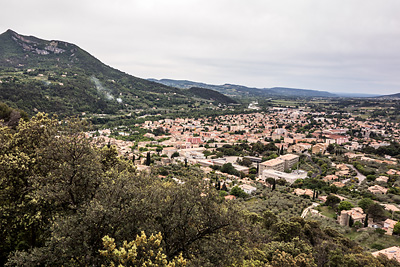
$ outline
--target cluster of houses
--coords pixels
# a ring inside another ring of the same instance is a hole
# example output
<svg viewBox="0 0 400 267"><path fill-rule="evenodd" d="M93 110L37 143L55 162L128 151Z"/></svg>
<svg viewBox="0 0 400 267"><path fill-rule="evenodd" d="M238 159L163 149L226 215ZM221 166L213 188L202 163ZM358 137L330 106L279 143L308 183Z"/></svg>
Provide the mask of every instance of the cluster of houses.
<svg viewBox="0 0 400 267"><path fill-rule="evenodd" d="M286 150L287 154L263 162L260 157L246 157L258 171L257 176L257 181L266 185L268 178L283 179L290 183L307 177L307 172L297 168L299 160L298 154L306 152L316 155L327 153L330 144L337 144L350 152L343 154L350 159L396 166L398 161L388 156L384 159L376 159L359 152L365 146L376 148L390 145L387 141L371 138L373 136L389 137L396 141L400 141L400 128L398 123L382 120L368 120L360 121L351 116L342 119L328 118L326 112L309 112L304 108L293 109L285 108L273 108L267 113L260 112L249 114L226 115L193 119L187 118L166 119L155 121L146 121L142 124L134 125L149 131L144 135L149 141L132 142L119 140L109 135L118 130L118 135L123 136L129 135L129 129L115 130L105 129L88 135L95 139L100 138L106 143L116 146L119 154L129 158L135 157L135 163L139 169L144 169L145 153L162 155L159 164L166 165L179 161L185 161L190 164L198 164L208 173L212 166L222 166L227 163L231 163L234 168L241 173L248 174L250 169L237 163L239 157L227 156L216 158L210 158L203 152L207 150L212 152L225 145L232 145L245 141L249 143L261 143L265 145L274 140L279 150ZM396 221L388 219L378 224L370 220L366 221L366 216L361 208L356 207L349 210L342 210L337 219L338 224L349 226L350 221L378 228L384 229L387 234L391 236ZM332 164L336 169L335 173L321 178L326 182L339 188L345 186L345 179L350 178L354 172L352 166L341 164ZM253 185L254 181L247 179L224 174L227 178L226 183L235 179L239 187L247 194L252 194L258 189ZM373 195L385 195L389 191L385 186L389 177L381 175L375 179L376 184L367 188ZM400 259L399 247L393 247L379 253L387 253L388 257ZM302 195L307 195L311 198L316 197L312 189L295 189L293 194ZM395 205L385 203L385 208L393 212L400 211ZM400 175L400 171L391 168L386 175ZM351 134L349 129L358 130L358 135ZM327 196L319 196L318 200L325 201ZM228 195L225 199L234 199L236 196ZM318 126L310 122L319 122ZM155 147L162 148L156 151Z"/></svg>
<svg viewBox="0 0 400 267"><path fill-rule="evenodd" d="M162 145L165 150L161 152L169 156L178 151L188 149L196 149L192 151L183 151L190 154L186 158L202 158L202 151L228 144L234 144L245 140L249 143L260 142L267 145L270 140L280 140L276 145L279 149L283 148L289 153L301 153L305 151L310 151L314 154L324 154L330 144L344 145L347 150L358 150L367 145L376 148L389 145L387 141L378 141L370 137L371 132L385 136L390 130L393 140L399 139L400 134L399 130L394 123L386 121L359 121L352 117L339 120L325 118L327 114L323 112L313 113L309 112L304 108L295 109L283 108L272 108L269 113L261 113L225 115L215 118L211 117L192 119L187 118L167 119L155 121L146 121L142 124L134 125L150 131L144 136L154 140L150 141L139 142L137 149L144 148L149 145ZM105 142L110 142L118 147L120 154L130 157L142 151L132 150L133 143L111 138ZM304 132L303 127L309 126L312 121L323 122L323 127L317 126ZM362 136L357 137L348 135L349 129L360 129ZM110 136L111 130L106 129L99 132L102 137ZM129 135L129 129L118 130L118 135ZM360 154L353 154L357 157L364 157L360 160L376 160ZM165 135L156 135L151 132L161 128ZM388 159L388 164L394 163Z"/></svg>

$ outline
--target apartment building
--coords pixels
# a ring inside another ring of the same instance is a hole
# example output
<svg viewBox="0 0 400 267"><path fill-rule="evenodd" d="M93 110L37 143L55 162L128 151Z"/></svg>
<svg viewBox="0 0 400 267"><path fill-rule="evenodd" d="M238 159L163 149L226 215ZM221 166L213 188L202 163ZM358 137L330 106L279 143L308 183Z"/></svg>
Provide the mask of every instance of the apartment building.
<svg viewBox="0 0 400 267"><path fill-rule="evenodd" d="M259 166L260 167L259 172L260 176L262 174L264 170L269 169L275 170L277 171L284 172L285 170L289 170L293 165L297 163L299 159L298 155L291 154L287 154L277 158L266 161L261 163Z"/></svg>

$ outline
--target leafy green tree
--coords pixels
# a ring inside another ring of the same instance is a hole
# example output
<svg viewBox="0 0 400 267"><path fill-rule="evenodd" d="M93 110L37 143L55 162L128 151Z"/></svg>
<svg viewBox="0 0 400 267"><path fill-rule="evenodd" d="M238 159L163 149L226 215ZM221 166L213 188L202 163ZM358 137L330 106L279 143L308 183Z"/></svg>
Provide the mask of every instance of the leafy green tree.
<svg viewBox="0 0 400 267"><path fill-rule="evenodd" d="M274 184L275 180L275 179L271 177L267 177L269 178L266 178L266 182L272 186ZM301 180L302 182L302 179Z"/></svg>
<svg viewBox="0 0 400 267"><path fill-rule="evenodd" d="M253 167L252 166L249 170L249 174L252 174L256 175L258 173L257 168Z"/></svg>
<svg viewBox="0 0 400 267"><path fill-rule="evenodd" d="M215 189L210 189L202 182L200 174L190 173L191 167L180 170L184 176L191 176L191 179L182 184L171 183L152 178L145 174L138 175L130 171L114 169L107 172L107 177L99 186L94 198L86 205L79 206L75 212L68 212L54 218L53 222L48 225L51 235L46 238L46 242L32 250L13 253L9 261L10 266L54 265L59 266L67 264L85 266L100 266L102 262L99 252L103 248L102 239L105 235L112 235L118 243L138 234L143 230L149 232L160 231L163 237L162 247L165 255L170 259L177 257L181 254L186 258L190 257L200 265L228 265L231 257L225 257L226 253L233 256L239 248L232 245L242 237L233 234L236 229L244 227L238 223L239 216L235 209L229 208L233 204L222 202ZM197 250L202 250L201 254L195 254ZM224 238L227 233L230 238ZM192 255L196 255L194 260Z"/></svg>
<svg viewBox="0 0 400 267"><path fill-rule="evenodd" d="M28 122L21 122L12 135L6 128L1 129L1 143L3 147L0 153L1 200L0 209L4 216L0 219L2 234L5 247L1 251L23 250L29 248L43 245L47 236L49 225L54 218L66 213L75 213L84 205L88 204L93 198L99 185L103 180L100 156L88 139L84 138L82 131L86 122L73 119L66 120L60 125L56 119L50 119L47 115L39 113Z"/></svg>
<svg viewBox="0 0 400 267"><path fill-rule="evenodd" d="M288 183L287 182L285 179L281 178L280 178L276 180L276 184L283 186L284 186Z"/></svg>
<svg viewBox="0 0 400 267"><path fill-rule="evenodd" d="M338 210L340 211L345 210L349 210L353 208L354 206L353 204L348 201L342 201L339 203Z"/></svg>
<svg viewBox="0 0 400 267"><path fill-rule="evenodd" d="M237 186L235 186L231 188L230 193L230 194L235 196L238 197L244 198L248 196L242 189Z"/></svg>
<svg viewBox="0 0 400 267"><path fill-rule="evenodd" d="M327 152L331 154L333 154L336 148L334 144L329 144L327 148Z"/></svg>
<svg viewBox="0 0 400 267"><path fill-rule="evenodd" d="M299 222L293 221L282 221L272 226L273 230L277 239L280 241L288 242L294 238L300 236L302 232L302 226Z"/></svg>
<svg viewBox="0 0 400 267"><path fill-rule="evenodd" d="M363 209L364 213L367 213L368 207L375 203L374 202L372 199L368 198L364 198L362 199L358 202L358 206L359 206Z"/></svg>
<svg viewBox="0 0 400 267"><path fill-rule="evenodd" d="M242 158L244 159L238 162L238 163L243 166L250 167L252 165L252 161L251 160L247 158Z"/></svg>
<svg viewBox="0 0 400 267"><path fill-rule="evenodd" d="M228 195L227 191L221 190L219 192L219 196L224 197Z"/></svg>
<svg viewBox="0 0 400 267"><path fill-rule="evenodd" d="M70 119L61 129L64 134L52 136L47 140L47 145L41 149L36 150L42 156L38 161L40 173L36 174L34 188L36 189L35 196L62 208L66 208L75 211L82 205L87 204L94 196L98 187L103 182L103 177L102 172L107 168L115 167L117 163L116 157L117 153L115 148L106 148L100 153L93 148L93 146L88 139L84 138L84 133L81 131L85 129L84 121Z"/></svg>
<svg viewBox="0 0 400 267"><path fill-rule="evenodd" d="M36 184L35 177L44 175L40 161L42 161L42 156L37 152L47 146L49 139L57 133L57 120L49 118L47 115L40 113L28 121L20 121L15 131L6 126L0 125L0 215L0 232L3 242L0 242L0 265L4 264L6 258L8 253L17 249L25 249L39 245L43 242L42 236L44 231L44 227L51 216L48 210L42 211L37 197L33 195L35 184Z"/></svg>
<svg viewBox="0 0 400 267"><path fill-rule="evenodd" d="M380 267L387 266L389 265L384 265L381 263L381 259L376 258L369 253L351 253L344 255L339 266L350 267L358 267L369 266ZM398 264L396 264L392 266L398 266Z"/></svg>
<svg viewBox="0 0 400 267"><path fill-rule="evenodd" d="M116 248L115 239L111 238L108 236L103 237L104 250L100 250L100 255L104 257L108 266L139 266L137 267L146 266L161 266L169 267L186 266L187 260L180 255L171 261L167 261L167 256L164 254L161 246L162 238L161 233L147 237L143 231L140 236L138 234L134 241L128 242L123 242L122 248Z"/></svg>
<svg viewBox="0 0 400 267"><path fill-rule="evenodd" d="M101 162L103 171L105 171L113 167L117 167L116 166L118 163L118 152L116 146L104 146L100 151Z"/></svg>
<svg viewBox="0 0 400 267"><path fill-rule="evenodd" d="M272 142L268 143L266 146L265 144L264 150L269 151L277 151L278 149L274 143Z"/></svg>
<svg viewBox="0 0 400 267"><path fill-rule="evenodd" d="M212 155L212 152L209 150L204 150L203 153L206 158L208 158L208 156Z"/></svg>
<svg viewBox="0 0 400 267"><path fill-rule="evenodd" d="M225 163L221 168L221 172L222 172L234 175L239 176L239 172L235 169L231 163Z"/></svg>
<svg viewBox="0 0 400 267"><path fill-rule="evenodd" d="M400 235L400 222L398 222L394 225L393 234Z"/></svg>
<svg viewBox="0 0 400 267"><path fill-rule="evenodd" d="M174 152L171 156L171 158L179 157L180 156L179 152L175 151L177 152Z"/></svg>
<svg viewBox="0 0 400 267"><path fill-rule="evenodd" d="M372 203L368 208L367 213L373 218L374 222L380 221L385 219L386 218L384 209L383 208L380 204L376 203Z"/></svg>
<svg viewBox="0 0 400 267"><path fill-rule="evenodd" d="M374 181L375 181L376 177L375 175L371 174L370 174L366 176L366 179L371 182Z"/></svg>
<svg viewBox="0 0 400 267"><path fill-rule="evenodd" d="M266 229L270 229L272 225L276 224L278 222L278 218L272 211L268 210L263 213L263 224Z"/></svg>
<svg viewBox="0 0 400 267"><path fill-rule="evenodd" d="M20 119L22 119L26 121L28 120L28 116L26 112L19 110L14 109L5 104L0 102L0 121L3 121L5 125L9 126L10 127L15 127L17 126Z"/></svg>
<svg viewBox="0 0 400 267"><path fill-rule="evenodd" d="M329 195L328 196L326 200L325 205L329 206L333 209L335 209L337 204L341 203L340 202L340 198L336 197L338 196L332 195L331 194Z"/></svg>

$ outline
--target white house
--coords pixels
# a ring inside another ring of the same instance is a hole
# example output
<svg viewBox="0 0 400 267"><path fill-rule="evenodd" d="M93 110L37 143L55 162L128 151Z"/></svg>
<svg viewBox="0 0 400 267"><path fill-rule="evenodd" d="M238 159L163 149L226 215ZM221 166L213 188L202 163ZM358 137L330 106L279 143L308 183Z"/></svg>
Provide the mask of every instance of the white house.
<svg viewBox="0 0 400 267"><path fill-rule="evenodd" d="M247 184L244 184L237 186L242 189L245 193L250 194L251 194L256 191L257 188L253 186Z"/></svg>

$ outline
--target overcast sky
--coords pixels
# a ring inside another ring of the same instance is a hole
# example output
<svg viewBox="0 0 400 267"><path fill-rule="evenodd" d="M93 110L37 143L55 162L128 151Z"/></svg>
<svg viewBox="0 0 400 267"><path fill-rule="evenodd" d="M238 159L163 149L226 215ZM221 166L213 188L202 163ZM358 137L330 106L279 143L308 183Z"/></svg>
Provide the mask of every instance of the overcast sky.
<svg viewBox="0 0 400 267"><path fill-rule="evenodd" d="M215 84L230 83L265 88L278 86L322 90L334 92L351 92L385 94L400 92L400 0L394 0L237 0L91 0L70 0L66 1L44 0L8 0L1 2L0 32L10 29L24 35L33 35L42 39L67 41L76 44L107 64L120 70L141 78L161 78L182 79Z"/></svg>

